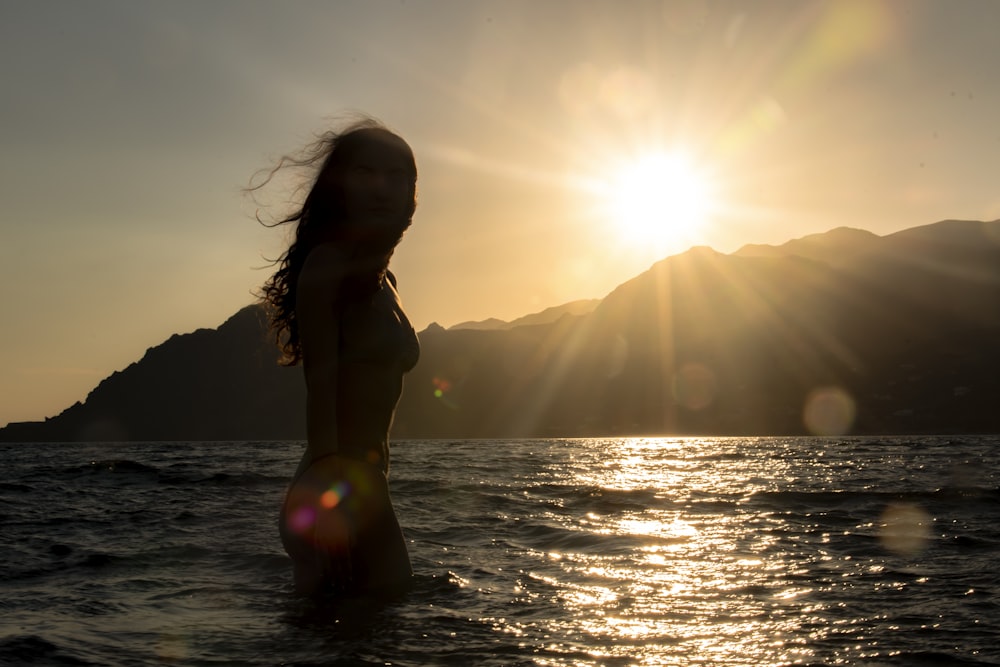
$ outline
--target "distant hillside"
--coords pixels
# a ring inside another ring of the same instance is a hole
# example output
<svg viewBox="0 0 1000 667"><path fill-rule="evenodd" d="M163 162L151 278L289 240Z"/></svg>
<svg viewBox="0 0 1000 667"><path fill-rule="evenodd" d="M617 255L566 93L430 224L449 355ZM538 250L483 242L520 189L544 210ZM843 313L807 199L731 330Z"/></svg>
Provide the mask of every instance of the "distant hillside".
<svg viewBox="0 0 1000 667"><path fill-rule="evenodd" d="M734 254L741 257L779 257L793 255L824 262L832 265L836 265L861 253L875 248L882 238L870 232L846 227L841 227L822 234L815 234L790 241L780 246L753 244L745 245Z"/></svg>
<svg viewBox="0 0 1000 667"><path fill-rule="evenodd" d="M579 300L548 308L540 312L523 316L512 321L508 322L494 318L481 321L472 321L460 323L449 327L450 330L463 329L489 330L498 329L510 329L521 326L527 326L552 323L567 315L574 316L581 316L591 313L600 303L601 299L592 299L588 300Z"/></svg>
<svg viewBox="0 0 1000 667"><path fill-rule="evenodd" d="M160 345L147 350L142 359L101 381L84 402L72 405L57 416L41 422L14 423L0 430L0 441L151 440L249 440L299 437L304 431L300 424L304 394L299 370L279 366L277 349L266 337L266 315L258 305L243 308L215 330L204 329L172 337Z"/></svg>
<svg viewBox="0 0 1000 667"><path fill-rule="evenodd" d="M775 247L749 246L729 256L701 247L664 260L620 286L585 313L555 308L501 327L444 329L434 324L421 333L422 360L407 378L393 437L496 437L682 433L758 435L821 433L888 434L1000 432L1000 222L946 221L881 237L842 228ZM13 424L0 431L0 440L195 440L303 438L303 396L300 370L277 367L275 349L266 338L262 310L250 305L218 328L169 338L132 365L102 381L84 401L43 422Z"/></svg>

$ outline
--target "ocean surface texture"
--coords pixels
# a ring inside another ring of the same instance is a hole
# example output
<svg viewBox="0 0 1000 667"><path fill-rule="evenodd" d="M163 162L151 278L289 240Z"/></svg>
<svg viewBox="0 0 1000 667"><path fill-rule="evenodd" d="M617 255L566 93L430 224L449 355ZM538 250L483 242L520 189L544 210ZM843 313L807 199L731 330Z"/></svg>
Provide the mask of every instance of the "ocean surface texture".
<svg viewBox="0 0 1000 667"><path fill-rule="evenodd" d="M1000 665L1000 437L902 438L669 438L484 441L411 441L394 444L391 486L417 577L413 591L395 601L351 600L324 606L297 598L292 592L290 565L277 539L276 518L281 497L301 452L302 442L266 442L0 445L4 463L0 477L0 664L21 665L657 665Z"/></svg>

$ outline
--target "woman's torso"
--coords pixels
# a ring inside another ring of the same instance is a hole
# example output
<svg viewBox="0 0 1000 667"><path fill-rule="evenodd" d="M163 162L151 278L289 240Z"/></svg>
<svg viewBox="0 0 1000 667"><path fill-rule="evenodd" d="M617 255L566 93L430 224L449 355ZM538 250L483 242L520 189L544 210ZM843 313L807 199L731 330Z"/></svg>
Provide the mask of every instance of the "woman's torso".
<svg viewBox="0 0 1000 667"><path fill-rule="evenodd" d="M338 351L336 401L337 426L338 450L348 457L368 462L388 472L388 437L396 406L401 395L403 375L416 364L419 353L419 346L416 335L404 312L391 275L387 275L372 296L340 301L338 309ZM308 448L303 462L306 466L314 458Z"/></svg>

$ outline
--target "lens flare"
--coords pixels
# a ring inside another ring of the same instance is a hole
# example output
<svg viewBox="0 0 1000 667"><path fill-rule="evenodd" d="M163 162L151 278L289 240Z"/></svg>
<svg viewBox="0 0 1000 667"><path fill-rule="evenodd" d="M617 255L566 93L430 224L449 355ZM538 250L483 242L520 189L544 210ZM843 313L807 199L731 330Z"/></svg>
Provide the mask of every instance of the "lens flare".
<svg viewBox="0 0 1000 667"><path fill-rule="evenodd" d="M650 73L643 69L627 66L610 69L603 69L589 62L584 62L575 65L563 73L558 85L557 94L562 105L570 114L579 115L595 113L608 113L623 121L636 119L651 109L654 102L654 81Z"/></svg>
<svg viewBox="0 0 1000 667"><path fill-rule="evenodd" d="M331 485L329 489L320 496L320 503L324 508L329 509L336 507L347 494L348 490L346 483L341 481Z"/></svg>
<svg viewBox="0 0 1000 667"><path fill-rule="evenodd" d="M450 382L445 379L437 377L432 378L432 383L434 386L434 394L436 398L441 398L450 390L451 386Z"/></svg>
<svg viewBox="0 0 1000 667"><path fill-rule="evenodd" d="M294 510L289 518L288 526L297 533L302 533L309 529L315 523L316 517L316 510L309 506L303 506Z"/></svg>
<svg viewBox="0 0 1000 667"><path fill-rule="evenodd" d="M885 548L900 555L910 557L918 555L925 549L930 538L930 526L933 521L932 517L924 510L916 505L908 503L898 503L889 506L882 515L881 522L880 540Z"/></svg>
<svg viewBox="0 0 1000 667"><path fill-rule="evenodd" d="M838 387L823 387L812 391L807 397L804 408L803 420L806 427L813 435L834 436L843 435L849 432L853 424L856 410L854 401L848 393Z"/></svg>
<svg viewBox="0 0 1000 667"><path fill-rule="evenodd" d="M187 637L180 633L176 632L164 632L158 638L156 646L156 651L160 662L167 663L179 663L186 662L189 655L189 642Z"/></svg>
<svg viewBox="0 0 1000 667"><path fill-rule="evenodd" d="M458 410L458 405L448 396L453 386L449 380L436 376L432 379L433 391L433 395L443 403L447 407L453 410Z"/></svg>
<svg viewBox="0 0 1000 667"><path fill-rule="evenodd" d="M681 405L690 410L701 410L711 405L715 398L717 392L715 374L707 367L699 363L688 363L683 365L675 376L673 389L675 398Z"/></svg>

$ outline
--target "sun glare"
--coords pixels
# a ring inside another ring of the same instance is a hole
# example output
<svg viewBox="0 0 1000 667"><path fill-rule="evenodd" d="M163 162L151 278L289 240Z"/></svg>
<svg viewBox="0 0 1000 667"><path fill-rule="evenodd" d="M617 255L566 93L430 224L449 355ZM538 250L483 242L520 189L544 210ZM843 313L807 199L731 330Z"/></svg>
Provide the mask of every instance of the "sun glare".
<svg viewBox="0 0 1000 667"><path fill-rule="evenodd" d="M622 241L629 245L648 248L660 252L668 250L682 250L680 245L698 242L698 234L706 223L713 203L712 187L706 175L682 153L655 152L643 155L618 167L601 189L606 209L605 215Z"/></svg>

